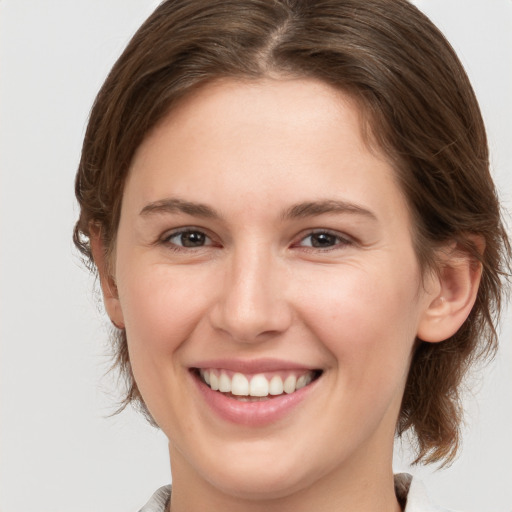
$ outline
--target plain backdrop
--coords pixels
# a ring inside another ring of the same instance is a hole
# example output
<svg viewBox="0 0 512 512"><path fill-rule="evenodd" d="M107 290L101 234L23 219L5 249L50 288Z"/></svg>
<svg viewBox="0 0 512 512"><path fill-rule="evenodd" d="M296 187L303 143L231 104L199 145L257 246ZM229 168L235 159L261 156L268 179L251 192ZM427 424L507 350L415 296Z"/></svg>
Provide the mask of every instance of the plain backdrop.
<svg viewBox="0 0 512 512"><path fill-rule="evenodd" d="M0 342L0 512L128 512L138 510L157 487L170 481L170 472L165 437L131 410L109 419L118 398L115 381L106 374L108 363L107 325L93 280L83 268L70 240L77 210L72 189L88 112L98 89L128 39L157 4L157 0L0 0L0 232ZM462 454L450 469L412 468L425 482L433 499L445 507L473 512L481 511L512 512L512 322L510 312L501 332L502 348L496 361L475 377L465 403L468 413ZM417 4L443 30L459 54L473 82L488 127L494 175L505 206L512 211L512 0L417 0ZM396 461L396 470L408 469L409 454L406 445Z"/></svg>

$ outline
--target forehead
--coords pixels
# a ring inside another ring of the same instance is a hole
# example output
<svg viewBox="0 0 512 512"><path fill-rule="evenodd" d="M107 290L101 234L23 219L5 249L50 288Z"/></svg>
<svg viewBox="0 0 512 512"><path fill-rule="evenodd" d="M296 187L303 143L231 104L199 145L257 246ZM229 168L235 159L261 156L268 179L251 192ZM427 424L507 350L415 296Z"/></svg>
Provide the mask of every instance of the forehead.
<svg viewBox="0 0 512 512"><path fill-rule="evenodd" d="M389 209L394 204L382 200L382 185L396 197L401 195L395 181L393 168L385 156L369 148L364 136L361 112L356 101L352 97L317 80L293 79L267 79L257 81L221 80L203 87L183 99L147 137L138 149L133 160L127 184L146 202L160 199L164 192L174 196L190 196L196 201L207 203L213 199L212 190L231 203L233 198L243 197L246 204L264 204L278 199L283 204L287 198L294 202L322 199L333 192L343 201L348 194L353 200L382 202Z"/></svg>
<svg viewBox="0 0 512 512"><path fill-rule="evenodd" d="M245 129L267 128L278 125L284 136L286 132L294 130L296 138L307 129L331 121L336 122L338 130L341 128L336 117L342 116L348 121L345 125L350 128L354 143L366 142L366 115L356 99L351 95L316 79L291 77L277 75L273 78L264 78L255 80L228 78L221 78L202 85L187 94L175 104L163 121L157 125L156 130L162 127L176 127L183 131L191 130L199 134L211 128L210 121L214 122L216 131L230 127L233 129L233 140L242 137Z"/></svg>

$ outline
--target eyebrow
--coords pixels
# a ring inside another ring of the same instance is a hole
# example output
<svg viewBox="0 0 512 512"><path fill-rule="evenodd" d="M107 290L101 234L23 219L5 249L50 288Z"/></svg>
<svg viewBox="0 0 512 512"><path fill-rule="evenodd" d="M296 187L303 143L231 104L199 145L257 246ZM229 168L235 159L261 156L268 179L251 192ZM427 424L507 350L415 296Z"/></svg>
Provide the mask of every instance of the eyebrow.
<svg viewBox="0 0 512 512"><path fill-rule="evenodd" d="M344 201L327 199L329 200L324 200L300 203L292 206L285 211L283 215L283 219L288 219L310 217L333 213L338 214L355 214L367 217L373 220L377 220L377 216L371 211L359 205Z"/></svg>
<svg viewBox="0 0 512 512"><path fill-rule="evenodd" d="M304 202L293 205L285 210L281 216L283 220L290 219L312 217L327 214L353 214L365 216L373 220L377 220L376 215L371 211L359 205L345 201L328 199L326 200ZM141 211L139 215L146 216L154 214L177 213L184 213L193 216L211 219L220 219L221 215L208 205L188 201L176 198L168 198L156 201L147 204Z"/></svg>
<svg viewBox="0 0 512 512"><path fill-rule="evenodd" d="M194 216L213 219L219 219L220 215L212 208L204 204L186 201L181 199L173 198L169 198L149 203L141 210L140 215L145 216L164 213L175 213L179 212Z"/></svg>

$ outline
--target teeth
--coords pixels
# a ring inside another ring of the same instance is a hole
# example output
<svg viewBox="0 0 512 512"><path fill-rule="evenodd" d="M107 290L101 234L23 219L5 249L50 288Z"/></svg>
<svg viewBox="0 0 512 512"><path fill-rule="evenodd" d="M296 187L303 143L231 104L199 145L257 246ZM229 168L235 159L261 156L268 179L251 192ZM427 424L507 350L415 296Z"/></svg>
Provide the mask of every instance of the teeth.
<svg viewBox="0 0 512 512"><path fill-rule="evenodd" d="M258 374L251 377L248 377L241 373L235 373L230 377L229 373L223 370L201 369L200 374L204 382L209 385L212 390L227 393L231 393L239 397L267 397L270 395L276 396L284 394L282 393L290 394L308 385L313 379L313 372L309 371L298 376L292 373L288 375L283 379L281 375L273 375L269 381L264 374Z"/></svg>
<svg viewBox="0 0 512 512"><path fill-rule="evenodd" d="M299 389L306 386L307 382L306 381L306 376L303 375L298 378L298 380L297 378L296 389Z"/></svg>
<svg viewBox="0 0 512 512"><path fill-rule="evenodd" d="M269 383L267 379L266 379L264 375L255 375L250 382L250 386L249 391L250 396L261 397L267 396L269 393Z"/></svg>
<svg viewBox="0 0 512 512"><path fill-rule="evenodd" d="M289 375L285 380L283 386L284 392L288 394L293 393L296 389L296 382L297 380L295 375Z"/></svg>
<svg viewBox="0 0 512 512"><path fill-rule="evenodd" d="M217 375L215 373L211 372L210 375L210 385L211 389L216 391L219 390L219 386L218 379Z"/></svg>
<svg viewBox="0 0 512 512"><path fill-rule="evenodd" d="M269 388L269 393L272 395L279 395L283 393L284 389L282 378L278 376L274 376L270 381L268 388Z"/></svg>
<svg viewBox="0 0 512 512"><path fill-rule="evenodd" d="M247 378L243 374L239 373L234 373L232 380L232 387L231 391L233 395L244 396L249 396L249 382Z"/></svg>
<svg viewBox="0 0 512 512"><path fill-rule="evenodd" d="M219 379L219 391L222 392L231 392L232 390L232 385L231 380L228 375L223 372L222 372ZM236 394L238 393L233 393Z"/></svg>

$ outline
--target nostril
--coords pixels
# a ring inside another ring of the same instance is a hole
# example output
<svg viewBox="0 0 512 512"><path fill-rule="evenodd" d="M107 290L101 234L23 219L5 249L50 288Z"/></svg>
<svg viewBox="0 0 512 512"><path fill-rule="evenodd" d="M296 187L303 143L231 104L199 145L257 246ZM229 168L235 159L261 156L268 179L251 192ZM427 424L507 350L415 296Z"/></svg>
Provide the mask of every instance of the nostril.
<svg viewBox="0 0 512 512"><path fill-rule="evenodd" d="M291 323L292 317L290 304L284 299L284 291L287 285L282 281L276 265L268 250L262 251L260 245L246 245L235 248L229 267L226 271L225 278L218 292L218 296L210 311L211 324L215 329L229 334L234 340L244 343L250 343L262 341L286 331Z"/></svg>
<svg viewBox="0 0 512 512"><path fill-rule="evenodd" d="M275 304L271 306L266 307L256 304L250 306L245 306L241 304L234 305L226 303L224 304L219 304L215 311L213 311L210 318L212 327L216 330L224 332L235 341L242 343L253 343L262 342L285 333L291 324L291 314L288 310L288 306Z"/></svg>

